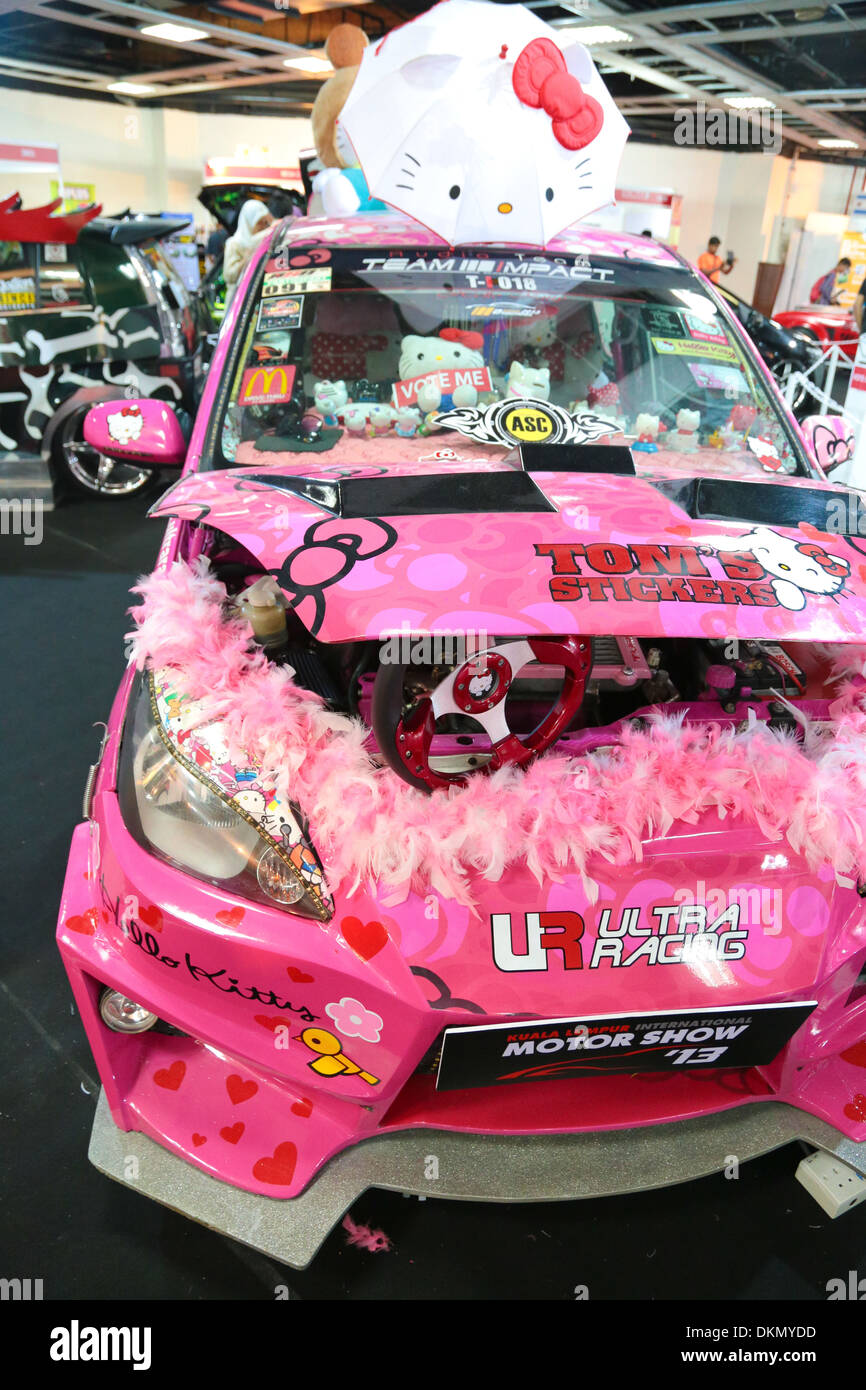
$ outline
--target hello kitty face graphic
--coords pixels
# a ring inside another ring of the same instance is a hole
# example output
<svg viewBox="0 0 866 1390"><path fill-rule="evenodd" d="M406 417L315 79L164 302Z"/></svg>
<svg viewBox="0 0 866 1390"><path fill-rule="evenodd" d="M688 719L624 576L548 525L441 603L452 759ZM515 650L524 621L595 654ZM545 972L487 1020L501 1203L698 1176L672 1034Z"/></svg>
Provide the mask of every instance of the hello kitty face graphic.
<svg viewBox="0 0 866 1390"><path fill-rule="evenodd" d="M266 804L263 793L255 789L248 789L237 794L232 800L254 820L261 821L264 816Z"/></svg>
<svg viewBox="0 0 866 1390"><path fill-rule="evenodd" d="M485 699L488 695L497 678L494 672L489 671L472 677L469 682L469 692L472 697L477 700Z"/></svg>
<svg viewBox="0 0 866 1390"><path fill-rule="evenodd" d="M806 595L834 596L842 590L851 568L847 562L827 552L822 546L809 541L797 542L766 527L757 527L744 536L716 545L718 551L749 551L772 577L771 586L780 605L790 611L801 611L806 605Z"/></svg>
<svg viewBox="0 0 866 1390"><path fill-rule="evenodd" d="M144 422L140 408L136 405L129 405L114 413L106 416L106 421L109 434L112 440L117 443L127 445L138 440L142 432Z"/></svg>
<svg viewBox="0 0 866 1390"><path fill-rule="evenodd" d="M493 7L470 0L447 0L368 49L340 119L367 175L371 193L411 216L454 245L489 243L543 246L572 222L613 200L618 162L628 130L583 44L559 45L557 33L521 5Z"/></svg>

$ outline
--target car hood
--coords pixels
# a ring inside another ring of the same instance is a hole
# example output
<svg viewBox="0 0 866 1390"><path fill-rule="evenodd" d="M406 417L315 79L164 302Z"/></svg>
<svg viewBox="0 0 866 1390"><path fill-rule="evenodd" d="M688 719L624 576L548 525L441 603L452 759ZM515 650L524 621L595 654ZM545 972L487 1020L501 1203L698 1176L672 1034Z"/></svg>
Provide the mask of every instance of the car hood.
<svg viewBox="0 0 866 1390"><path fill-rule="evenodd" d="M202 521L233 536L266 570L273 573L308 630L326 642L379 638L402 631L451 633L737 637L854 642L866 635L866 554L857 543L858 495L828 483L804 479L743 481L654 470L633 477L605 472L527 471L506 461L429 466L331 467L306 460L295 468L257 467L186 475L155 504L150 515Z"/></svg>

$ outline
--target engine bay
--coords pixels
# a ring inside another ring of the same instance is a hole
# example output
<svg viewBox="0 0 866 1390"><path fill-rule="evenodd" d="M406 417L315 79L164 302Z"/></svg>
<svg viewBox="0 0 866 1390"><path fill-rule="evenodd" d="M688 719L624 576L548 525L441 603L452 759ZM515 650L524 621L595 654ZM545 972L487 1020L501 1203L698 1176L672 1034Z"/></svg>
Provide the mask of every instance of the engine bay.
<svg viewBox="0 0 866 1390"><path fill-rule="evenodd" d="M360 718L368 729L367 751L411 784L427 788L465 783L468 776L512 762L522 764L549 748L574 756L617 743L621 728L648 720L657 709L691 723L745 730L759 723L801 740L807 727L814 732L827 723L831 653L817 644L717 637L630 637L607 635L515 639L494 634L417 634L407 630L375 640L324 644L309 633L269 576L228 535L204 529L213 573L225 585L236 612L260 622L264 607L251 610L249 598L253 584L271 595L274 633L257 639L271 661L292 669L295 683L321 697L332 710Z"/></svg>

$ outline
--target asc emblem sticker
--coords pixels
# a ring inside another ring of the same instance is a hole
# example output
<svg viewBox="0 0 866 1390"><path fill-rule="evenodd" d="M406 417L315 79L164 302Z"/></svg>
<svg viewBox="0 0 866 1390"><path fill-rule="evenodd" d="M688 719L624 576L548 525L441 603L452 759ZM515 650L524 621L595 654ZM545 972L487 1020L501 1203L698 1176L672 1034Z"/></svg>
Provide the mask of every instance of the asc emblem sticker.
<svg viewBox="0 0 866 1390"><path fill-rule="evenodd" d="M502 429L505 434L519 442L535 442L539 443L548 441L556 428L554 421L545 409L523 404L519 404L506 413L502 420Z"/></svg>
<svg viewBox="0 0 866 1390"><path fill-rule="evenodd" d="M606 435L618 433L619 425L586 411L573 415L561 407L546 401L525 398L513 398L483 407L463 407L440 413L435 417L438 425L457 430L467 437L482 443L511 447L527 443L582 444L593 442Z"/></svg>

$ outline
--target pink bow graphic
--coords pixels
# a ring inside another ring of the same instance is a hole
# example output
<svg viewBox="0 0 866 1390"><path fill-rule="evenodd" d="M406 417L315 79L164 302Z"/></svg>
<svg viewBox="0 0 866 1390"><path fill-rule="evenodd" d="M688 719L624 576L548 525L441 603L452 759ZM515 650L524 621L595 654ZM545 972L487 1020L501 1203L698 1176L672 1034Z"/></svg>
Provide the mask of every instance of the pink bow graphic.
<svg viewBox="0 0 866 1390"><path fill-rule="evenodd" d="M513 89L519 100L530 107L543 109L551 117L554 138L566 149L579 150L589 144L601 129L604 117L600 104L593 98L585 94L578 80L569 73L562 52L551 39L539 38L529 43L517 57L512 76Z"/></svg>

